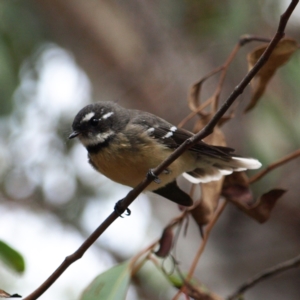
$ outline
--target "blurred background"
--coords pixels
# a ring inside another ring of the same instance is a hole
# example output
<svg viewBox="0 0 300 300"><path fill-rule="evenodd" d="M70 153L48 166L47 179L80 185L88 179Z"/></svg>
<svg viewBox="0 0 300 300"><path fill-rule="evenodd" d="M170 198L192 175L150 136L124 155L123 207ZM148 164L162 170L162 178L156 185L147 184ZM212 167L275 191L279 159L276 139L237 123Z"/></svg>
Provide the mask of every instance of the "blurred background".
<svg viewBox="0 0 300 300"><path fill-rule="evenodd" d="M0 289L26 296L41 284L67 256L75 251L86 237L112 210L115 202L126 195L128 188L115 184L94 171L87 163L86 151L78 142L67 138L74 115L86 104L96 101L117 101L122 106L149 111L177 124L189 113L186 99L189 86L223 62L241 35L252 34L270 38L275 33L280 16L290 1L236 0L218 1L198 0L124 1L42 0L0 0L0 239L19 251L25 258L27 268L21 276L9 268L0 260ZM229 204L214 229L204 254L201 258L196 275L210 290L224 297L230 294L245 280L264 269L297 255L300 247L299 164L299 159L276 170L254 186L254 193L257 197L275 187L289 190L275 208L269 221L261 226ZM246 115L242 113L250 97L249 88L239 99L240 104L236 118L224 127L227 143L241 155L257 157L265 166L300 147L299 102L300 58L297 52L287 65L280 70L272 81L265 96L255 109ZM132 216L117 220L81 260L72 265L41 298L47 300L78 299L82 291L95 276L115 264L128 259L160 236L163 227L179 213L177 206L150 194L141 194L131 207ZM246 294L246 299L300 299L300 270L294 269L260 284ZM140 278L130 288L128 299L171 299L174 292L150 265L141 271ZM246 54L258 44L253 44L242 49L230 69L222 96L223 101L247 72ZM188 235L179 245L177 251L182 270L187 270L200 242L198 230L191 221ZM298 6L288 25L286 34L300 41L300 9ZM201 94L203 100L213 91L216 80L211 79ZM193 121L185 126L191 130Z"/></svg>

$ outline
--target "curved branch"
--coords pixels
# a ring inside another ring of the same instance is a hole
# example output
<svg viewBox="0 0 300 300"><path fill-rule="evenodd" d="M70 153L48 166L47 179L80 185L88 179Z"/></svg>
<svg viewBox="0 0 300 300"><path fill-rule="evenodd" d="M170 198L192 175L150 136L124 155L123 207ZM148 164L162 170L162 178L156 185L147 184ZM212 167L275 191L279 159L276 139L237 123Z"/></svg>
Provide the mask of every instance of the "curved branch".
<svg viewBox="0 0 300 300"><path fill-rule="evenodd" d="M243 293L244 295L245 291L249 289L258 283L266 279L270 278L274 276L290 269L295 268L300 266L300 255L299 255L294 258L279 264L260 273L255 276L240 286L236 292L227 298L227 300L241 299L239 298Z"/></svg>

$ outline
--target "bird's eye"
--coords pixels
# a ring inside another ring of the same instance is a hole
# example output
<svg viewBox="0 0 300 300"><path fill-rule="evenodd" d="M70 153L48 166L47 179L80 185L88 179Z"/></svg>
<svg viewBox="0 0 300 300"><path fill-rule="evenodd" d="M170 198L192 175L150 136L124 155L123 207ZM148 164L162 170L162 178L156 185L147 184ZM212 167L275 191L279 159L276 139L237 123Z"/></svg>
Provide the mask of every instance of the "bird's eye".
<svg viewBox="0 0 300 300"><path fill-rule="evenodd" d="M96 127L99 123L99 119L95 118L93 118L90 120L90 124L94 127Z"/></svg>

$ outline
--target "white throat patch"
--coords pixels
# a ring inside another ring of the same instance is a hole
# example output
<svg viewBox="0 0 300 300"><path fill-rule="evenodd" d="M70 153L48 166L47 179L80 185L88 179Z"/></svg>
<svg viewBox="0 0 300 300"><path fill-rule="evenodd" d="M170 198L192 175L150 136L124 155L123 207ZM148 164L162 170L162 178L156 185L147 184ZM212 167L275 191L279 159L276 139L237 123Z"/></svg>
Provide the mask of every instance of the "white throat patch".
<svg viewBox="0 0 300 300"><path fill-rule="evenodd" d="M88 137L83 136L79 135L79 138L82 144L87 147L97 145L105 142L110 136L114 135L114 132L111 130L109 130L109 131L101 133L99 133L96 135L89 134Z"/></svg>

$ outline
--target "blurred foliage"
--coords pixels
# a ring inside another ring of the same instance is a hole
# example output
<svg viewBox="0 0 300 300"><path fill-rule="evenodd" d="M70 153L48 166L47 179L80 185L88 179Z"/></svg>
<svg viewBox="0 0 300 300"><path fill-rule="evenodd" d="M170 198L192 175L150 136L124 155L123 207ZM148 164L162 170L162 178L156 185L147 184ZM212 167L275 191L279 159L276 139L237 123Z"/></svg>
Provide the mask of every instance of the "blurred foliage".
<svg viewBox="0 0 300 300"><path fill-rule="evenodd" d="M0 260L1 260L9 267L15 271L19 273L23 273L25 270L25 263L24 259L21 254L6 243L0 240Z"/></svg>
<svg viewBox="0 0 300 300"><path fill-rule="evenodd" d="M88 286L82 295L81 300L95 300L99 299L118 300L125 299L126 297L128 287L130 282L131 272L131 268L130 261L126 261L121 264L117 265L101 274L94 279L92 283Z"/></svg>
<svg viewBox="0 0 300 300"><path fill-rule="evenodd" d="M19 74L21 66L25 59L29 57L43 40L44 33L37 17L28 6L27 1L0 1L0 66L0 115L6 115L12 112L13 104L11 100L12 95L19 83Z"/></svg>
<svg viewBox="0 0 300 300"><path fill-rule="evenodd" d="M175 26L185 34L193 44L194 47L205 48L210 48L211 43L221 43L225 44L225 49L229 49L238 39L242 34L254 34L260 32L261 23L265 21L265 34L269 37L268 21L276 19L280 11L277 1L266 1L262 0L248 1L233 1L227 0L220 3L215 1L203 0L199 0L175 1L168 0L160 2L162 17L167 19L171 26Z"/></svg>

